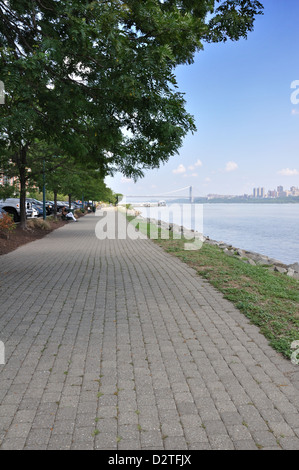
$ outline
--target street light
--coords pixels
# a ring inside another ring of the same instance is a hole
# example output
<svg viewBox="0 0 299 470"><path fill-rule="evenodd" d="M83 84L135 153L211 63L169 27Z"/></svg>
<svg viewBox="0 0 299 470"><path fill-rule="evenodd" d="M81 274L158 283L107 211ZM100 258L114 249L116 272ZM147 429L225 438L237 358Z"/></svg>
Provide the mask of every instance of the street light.
<svg viewBox="0 0 299 470"><path fill-rule="evenodd" d="M45 188L45 159L43 159L43 220L46 220L46 205Z"/></svg>

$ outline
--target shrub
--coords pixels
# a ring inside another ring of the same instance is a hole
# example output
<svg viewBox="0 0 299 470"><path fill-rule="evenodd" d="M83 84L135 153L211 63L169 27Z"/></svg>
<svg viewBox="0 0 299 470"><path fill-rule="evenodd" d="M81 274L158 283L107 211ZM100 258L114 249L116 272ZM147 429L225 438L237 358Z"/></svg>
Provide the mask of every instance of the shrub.
<svg viewBox="0 0 299 470"><path fill-rule="evenodd" d="M83 214L85 214L85 210L81 208L82 209L77 209L74 211L75 217L76 215L79 216Z"/></svg>
<svg viewBox="0 0 299 470"><path fill-rule="evenodd" d="M10 214L3 214L3 217L0 218L0 233L4 234L8 240L10 234L16 227L16 225L13 220L13 216Z"/></svg>
<svg viewBox="0 0 299 470"><path fill-rule="evenodd" d="M27 222L27 228L32 229L50 230L51 227L48 221L47 220L39 219L32 219L28 221Z"/></svg>

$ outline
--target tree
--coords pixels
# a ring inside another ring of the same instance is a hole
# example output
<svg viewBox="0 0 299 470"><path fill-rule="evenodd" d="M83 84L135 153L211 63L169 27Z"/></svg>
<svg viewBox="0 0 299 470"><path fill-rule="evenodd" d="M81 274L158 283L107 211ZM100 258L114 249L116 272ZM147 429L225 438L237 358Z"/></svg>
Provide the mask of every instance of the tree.
<svg viewBox="0 0 299 470"><path fill-rule="evenodd" d="M262 13L262 4L256 0L128 0L85 0L38 0L34 2L30 0L0 0L0 69L6 92L5 105L0 105L0 155L15 164L18 169L21 188L21 223L25 227L25 186L28 168L28 156L33 139L49 140L59 146L63 154L81 161L94 161L103 175L119 170L125 175L135 178L142 176L144 169L156 168L177 152L185 135L196 130L193 118L186 112L183 94L178 92L174 71L177 64L192 63L196 51L203 48L203 43L237 40L252 31L256 16Z"/></svg>
<svg viewBox="0 0 299 470"><path fill-rule="evenodd" d="M88 161L83 163L79 162L75 159L61 154L61 149L55 145L42 141L36 141L30 147L30 151L28 155L28 163L31 169L29 176L28 185L38 186L41 191L44 183L47 191L52 191L54 194L54 211L55 217L57 210L57 193L69 195L69 204L72 198L82 199L82 194L86 198L94 200L100 200L111 194L111 190L104 184L104 177L97 167L95 162Z"/></svg>
<svg viewBox="0 0 299 470"><path fill-rule="evenodd" d="M16 189L14 185L11 185L7 183L4 183L4 184L0 186L0 199L6 199L14 196L15 191Z"/></svg>

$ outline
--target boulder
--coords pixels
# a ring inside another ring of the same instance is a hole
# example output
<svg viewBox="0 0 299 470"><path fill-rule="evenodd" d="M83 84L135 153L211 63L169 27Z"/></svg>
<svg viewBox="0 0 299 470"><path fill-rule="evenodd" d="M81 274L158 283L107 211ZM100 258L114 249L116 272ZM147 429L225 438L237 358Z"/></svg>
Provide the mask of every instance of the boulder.
<svg viewBox="0 0 299 470"><path fill-rule="evenodd" d="M240 249L237 249L235 253L237 256L243 257L245 255L245 251Z"/></svg>
<svg viewBox="0 0 299 470"><path fill-rule="evenodd" d="M226 255L233 256L234 256L234 251L232 250L227 249L223 251Z"/></svg>
<svg viewBox="0 0 299 470"><path fill-rule="evenodd" d="M279 273L283 274L287 273L287 269L277 266L275 266L274 269L275 272L279 272Z"/></svg>
<svg viewBox="0 0 299 470"><path fill-rule="evenodd" d="M299 263L295 262L297 263L294 263L288 266L288 267L292 269L297 273L299 273Z"/></svg>
<svg viewBox="0 0 299 470"><path fill-rule="evenodd" d="M264 257L263 258L262 256L257 259L256 264L260 266L267 265L271 265L272 263L268 258Z"/></svg>

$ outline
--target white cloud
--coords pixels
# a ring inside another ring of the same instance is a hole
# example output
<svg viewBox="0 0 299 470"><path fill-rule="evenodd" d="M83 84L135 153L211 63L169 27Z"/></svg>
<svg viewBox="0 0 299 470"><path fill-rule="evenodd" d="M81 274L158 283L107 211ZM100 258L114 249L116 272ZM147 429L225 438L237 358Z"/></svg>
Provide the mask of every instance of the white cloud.
<svg viewBox="0 0 299 470"><path fill-rule="evenodd" d="M230 172L234 171L238 169L238 166L236 162L230 161L231 162L227 162L225 169L226 172Z"/></svg>
<svg viewBox="0 0 299 470"><path fill-rule="evenodd" d="M299 110L297 109L292 109L291 114L294 115L299 115Z"/></svg>
<svg viewBox="0 0 299 470"><path fill-rule="evenodd" d="M286 168L287 169L282 169L277 173L283 176L295 176L299 175L299 171L296 169L290 170L292 169Z"/></svg>
<svg viewBox="0 0 299 470"><path fill-rule="evenodd" d="M187 173L183 174L184 179L185 178L192 177L198 177L198 173L194 173L196 172L192 173Z"/></svg>
<svg viewBox="0 0 299 470"><path fill-rule="evenodd" d="M186 169L183 164L180 164L177 169L173 170L173 173L176 174L182 174L186 172Z"/></svg>
<svg viewBox="0 0 299 470"><path fill-rule="evenodd" d="M200 167L204 164L201 162L202 161L198 159L197 162L196 162L192 165L188 166L188 169L192 171L193 171L197 168L195 167Z"/></svg>
<svg viewBox="0 0 299 470"><path fill-rule="evenodd" d="M122 183L133 183L133 179L125 177L122 177L121 180Z"/></svg>

